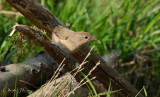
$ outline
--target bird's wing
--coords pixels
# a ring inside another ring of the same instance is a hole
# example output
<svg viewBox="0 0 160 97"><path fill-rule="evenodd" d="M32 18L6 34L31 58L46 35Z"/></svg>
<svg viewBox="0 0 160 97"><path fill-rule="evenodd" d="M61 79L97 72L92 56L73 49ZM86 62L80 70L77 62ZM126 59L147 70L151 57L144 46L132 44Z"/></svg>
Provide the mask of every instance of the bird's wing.
<svg viewBox="0 0 160 97"><path fill-rule="evenodd" d="M59 39L66 40L70 37L72 37L72 34L74 38L74 33L76 32L72 32L74 31L68 29L64 27L57 27L53 30L55 31L53 32Z"/></svg>

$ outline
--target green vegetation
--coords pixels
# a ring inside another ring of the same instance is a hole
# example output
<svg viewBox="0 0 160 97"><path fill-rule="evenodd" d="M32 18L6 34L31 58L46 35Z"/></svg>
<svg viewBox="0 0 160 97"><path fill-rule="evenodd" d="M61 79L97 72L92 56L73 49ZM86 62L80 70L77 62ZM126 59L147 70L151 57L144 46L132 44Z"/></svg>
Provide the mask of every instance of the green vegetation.
<svg viewBox="0 0 160 97"><path fill-rule="evenodd" d="M69 28L75 31L83 31L88 32L99 39L99 41L92 42L90 45L96 45L95 50L98 54L103 55L107 54L114 49L120 51L122 54L120 58L120 62L123 63L134 61L136 62L130 66L121 67L120 73L124 74L125 72L132 71L126 78L139 90L145 85L147 85L146 91L150 96L156 95L158 88L159 90L160 82L159 75L160 77L160 70L159 72L160 67L159 63L160 53L154 49L159 49L160 35L160 0L41 0L41 4L45 6L56 16L63 22L67 24ZM33 26L33 24L18 14L15 15L0 13L0 62L2 61L9 62L7 61L13 62L13 56L18 52L16 48L14 39L8 36L12 29L12 27L17 21L19 24L23 24ZM6 11L15 11L11 6L4 1L6 0L0 0L0 12L5 10ZM25 60L27 56L19 55L17 61L19 62ZM29 55L31 47L25 45L27 55ZM138 53L144 52L149 50L153 50L153 52L142 55ZM35 47L34 53L40 52L39 47ZM136 57L137 53L141 57L139 58ZM17 33L12 36L16 37Z"/></svg>

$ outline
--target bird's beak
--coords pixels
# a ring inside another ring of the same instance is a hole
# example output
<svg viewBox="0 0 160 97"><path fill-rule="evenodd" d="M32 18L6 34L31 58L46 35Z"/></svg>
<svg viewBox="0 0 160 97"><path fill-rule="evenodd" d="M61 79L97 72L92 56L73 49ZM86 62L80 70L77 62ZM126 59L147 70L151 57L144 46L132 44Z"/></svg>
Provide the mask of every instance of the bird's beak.
<svg viewBox="0 0 160 97"><path fill-rule="evenodd" d="M97 38L93 37L91 37L90 40L99 40Z"/></svg>

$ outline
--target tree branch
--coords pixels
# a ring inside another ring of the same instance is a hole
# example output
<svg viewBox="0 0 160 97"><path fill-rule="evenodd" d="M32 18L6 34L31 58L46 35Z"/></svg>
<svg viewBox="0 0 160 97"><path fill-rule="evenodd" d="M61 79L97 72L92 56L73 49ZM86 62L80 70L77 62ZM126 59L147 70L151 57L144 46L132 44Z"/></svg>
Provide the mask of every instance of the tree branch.
<svg viewBox="0 0 160 97"><path fill-rule="evenodd" d="M16 92L17 87L19 89L18 93L19 91L20 93L20 89L34 89L38 87L44 82L50 78L53 74L54 70L58 65L48 53L43 51L26 61L21 63L15 64L10 64L6 66L4 66L6 71L0 72L0 97L4 97L4 95L11 96L13 96L14 92ZM21 91L22 93L26 91ZM53 65L54 64L56 65Z"/></svg>
<svg viewBox="0 0 160 97"><path fill-rule="evenodd" d="M66 27L64 24L53 15L47 9L42 6L35 0L6 0L7 2L19 11L23 15L38 27L46 31L48 36L51 37L52 33L53 30L56 25L60 25ZM118 95L120 97L133 97L139 92L131 86L128 82L119 76L112 68L108 67L106 62L97 54L94 52L92 52L90 59L90 64L88 65L88 69L90 69L86 71L90 71L91 68L94 67L97 62L100 61L101 63L97 69L91 74L94 76L96 76L98 81L108 88L111 79L111 81L113 90L122 89L121 91L116 94L116 96ZM88 53L90 49L88 46L84 46L83 48L76 52L71 54L69 54L76 62L81 63L85 57ZM139 97L143 97L140 93Z"/></svg>

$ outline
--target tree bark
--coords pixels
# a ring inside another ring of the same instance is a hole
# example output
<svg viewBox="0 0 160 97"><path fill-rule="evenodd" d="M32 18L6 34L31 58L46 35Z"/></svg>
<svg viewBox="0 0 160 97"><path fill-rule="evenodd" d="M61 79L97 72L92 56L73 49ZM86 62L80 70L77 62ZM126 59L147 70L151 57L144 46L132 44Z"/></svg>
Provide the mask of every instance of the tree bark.
<svg viewBox="0 0 160 97"><path fill-rule="evenodd" d="M78 85L78 83L75 79L71 74L68 73L63 76L55 80L54 80L43 87L42 87L27 97L51 97L52 94L52 97L64 97L72 90ZM79 89L73 92L75 93L69 96L72 97L77 97L78 94L81 94L80 97L87 97L89 92L88 88L83 87L79 87L81 88L77 88Z"/></svg>
<svg viewBox="0 0 160 97"><path fill-rule="evenodd" d="M35 55L35 56L24 62L16 64L10 64L6 66L5 67L5 71L1 72L0 73L0 97L7 97L5 95L12 97L13 97L14 91L15 93L17 88L19 93L19 94L27 92L28 89L36 89L43 83L47 80L50 79L53 74L54 70L54 67L55 69L57 65L58 66L57 62L53 60L53 58L46 52L43 51L39 53Z"/></svg>
<svg viewBox="0 0 160 97"><path fill-rule="evenodd" d="M40 3L35 0L6 0L7 2L19 11L23 15L38 27L46 31L48 36L51 37L52 33L53 30L55 26L60 25L66 27L66 26L45 8L39 4ZM97 54L94 52L92 52L90 59L90 63L87 71L91 71L90 70L99 60L101 63L92 74L94 76L96 76L98 81L108 88L110 81L111 81L113 90L121 89L121 91L115 94L119 97L133 97L139 92L134 88L124 79L120 77L118 73L115 72L112 68L108 67L107 63ZM78 51L74 53L70 54L69 54L76 62L81 63L88 53L90 49L87 45L83 47ZM139 97L143 97L144 96L140 94Z"/></svg>
<svg viewBox="0 0 160 97"><path fill-rule="evenodd" d="M68 56L62 52L61 53L60 49L57 48L55 49L53 44L46 39L44 35L41 35L39 34L44 32L41 32L30 27L22 25L17 24L13 27L17 30L24 35L26 35L29 39L35 41L33 42L37 43L46 49L46 50L55 60L55 61L60 63L62 59L60 58L65 58L66 60L62 62L65 63L64 67L63 67L65 71L70 72L72 73L70 74L73 74L78 71L79 70L77 70L73 72L70 71L76 68L74 61ZM106 92L107 91L101 83L95 79L93 82L92 80L92 84L95 86L95 90L96 89L98 93ZM82 79L81 75L80 74L76 74L78 75L74 76L76 79L77 80L80 82ZM117 57L116 53L111 53L110 56L112 56L112 59L118 58ZM110 62L110 60L107 60L107 62ZM54 88L53 86L52 88ZM54 54L55 53L57 54Z"/></svg>

